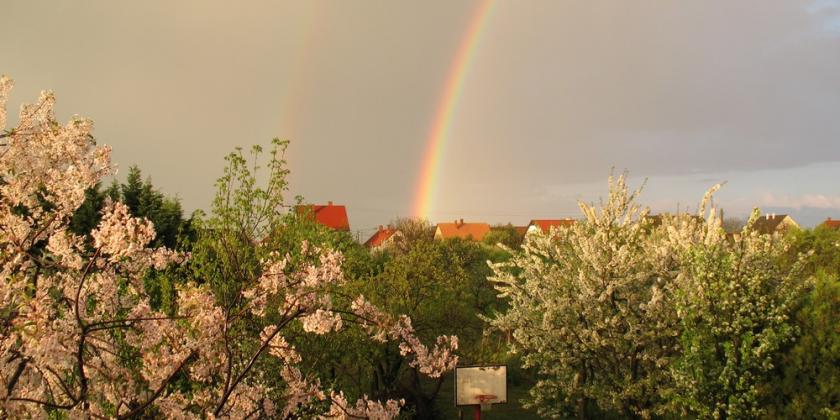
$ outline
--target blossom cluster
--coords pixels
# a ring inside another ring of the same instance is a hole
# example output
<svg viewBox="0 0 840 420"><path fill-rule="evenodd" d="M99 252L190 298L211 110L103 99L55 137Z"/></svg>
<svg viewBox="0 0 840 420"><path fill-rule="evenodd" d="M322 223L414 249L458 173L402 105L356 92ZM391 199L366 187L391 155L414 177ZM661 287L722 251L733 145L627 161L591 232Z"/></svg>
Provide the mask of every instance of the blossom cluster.
<svg viewBox="0 0 840 420"><path fill-rule="evenodd" d="M440 337L432 350L421 343L406 316L394 318L363 301L349 310L337 310L333 290L343 283L341 254L303 245L304 264L290 269L289 258L273 252L261 265L259 275L239 288L230 302L220 298L209 282L198 279L178 285L174 312L153 308L143 278L151 270L185 262L187 256L171 250L147 247L156 236L152 222L134 217L124 203L106 202L100 224L85 238L69 231L70 219L85 197L85 191L112 172L108 146L95 146L91 121L76 117L63 127L54 120L54 95L45 91L36 104L21 107L19 126L6 130L5 103L13 82L0 76L0 276L0 398L0 415L7 417L46 417L50 411L63 411L71 417L128 417L159 414L168 418L223 417L287 417L312 404L326 404L325 418L394 418L404 401L375 402L365 397L350 403L342 392L323 388L318 378L306 376L301 369L302 359L286 332L298 324L305 333L324 335L341 331L345 324L342 315L361 319L377 339L400 340L404 355L413 354L411 364L432 377L454 368L457 337ZM279 370L263 370L267 358L280 364ZM262 326L256 333L251 326L256 323Z"/></svg>
<svg viewBox="0 0 840 420"><path fill-rule="evenodd" d="M718 185L707 191L695 214L653 216L635 201L640 190L630 191L623 176L610 179L610 196L600 207L580 202L584 219L577 224L530 236L509 261L493 265L495 288L511 302L508 310L489 320L494 327L511 334L513 351L521 353L526 367L536 367L543 377L532 390L533 403L544 416L584 415L588 402L630 416L650 417L673 412L701 417L760 416L755 404L759 380L771 370L774 353L791 337L791 325L785 320L791 311L793 298L805 282L796 277L797 269L784 267L776 261L787 250L784 238L759 234L750 228L758 215L757 211L740 235L728 236L721 227L718 211L709 203Z"/></svg>
<svg viewBox="0 0 840 420"><path fill-rule="evenodd" d="M430 377L436 378L449 371L453 370L458 362L458 357L455 353L458 348L458 336L438 336L434 346L431 350L418 339L410 318L404 315L395 318L383 312L364 298L364 296L360 296L353 301L351 308L354 314L363 320L363 324L373 339L380 342L384 342L388 340L399 340L400 353L404 356L413 355L413 359L409 360L409 365L418 368L420 372Z"/></svg>

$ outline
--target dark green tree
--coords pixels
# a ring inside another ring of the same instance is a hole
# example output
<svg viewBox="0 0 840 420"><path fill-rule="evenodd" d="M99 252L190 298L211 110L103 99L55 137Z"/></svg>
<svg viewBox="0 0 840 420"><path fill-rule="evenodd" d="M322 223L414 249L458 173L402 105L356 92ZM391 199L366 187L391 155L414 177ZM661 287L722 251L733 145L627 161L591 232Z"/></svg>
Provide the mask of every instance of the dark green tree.
<svg viewBox="0 0 840 420"><path fill-rule="evenodd" d="M783 356L777 364L777 377L768 393L770 397L768 414L774 418L840 418L840 280L837 276L821 271L816 274L815 284L799 311L795 315L794 320L800 331L800 335L795 343Z"/></svg>
<svg viewBox="0 0 840 420"><path fill-rule="evenodd" d="M106 192L100 190L100 184L96 184L94 187L85 191L85 200L79 208L75 212L72 217L70 224L70 230L77 235L87 235L99 224L101 217L101 211L107 196Z"/></svg>
<svg viewBox="0 0 840 420"><path fill-rule="evenodd" d="M86 191L86 200L74 214L71 224L71 230L78 235L87 235L99 222L101 210L106 198L126 204L134 217L146 217L155 225L156 237L151 245L155 247L179 248L188 245L192 234L190 221L184 218L179 199L166 196L154 187L149 177L144 183L140 169L136 166L131 166L125 183L119 184L115 179L107 190L102 191L99 184Z"/></svg>
<svg viewBox="0 0 840 420"><path fill-rule="evenodd" d="M121 197L120 201L124 203L133 214L138 214L141 198L144 188L144 183L142 179L142 174L138 166L135 165L130 167L127 175L126 182L120 186Z"/></svg>
<svg viewBox="0 0 840 420"><path fill-rule="evenodd" d="M71 232L85 237L99 224L103 207L106 200L119 201L125 203L134 217L145 217L154 224L156 236L150 246L189 251L196 235L190 219L184 219L180 203L177 198L168 197L154 187L151 180L142 181L142 174L138 166L131 166L125 183L121 184L114 180L106 190L102 190L99 183L85 192L85 200L73 215L70 225ZM146 273L144 281L152 306L156 309L173 310L172 304L176 294L175 286L185 280L188 276L187 267L171 266L164 271L150 270Z"/></svg>
<svg viewBox="0 0 840 420"><path fill-rule="evenodd" d="M840 238L840 230L823 227L819 227L812 229L801 229L793 230L787 235L792 245L791 249L787 256L789 263L797 260L801 254L806 256L804 268L809 275L813 275L820 271L830 274L840 274Z"/></svg>
<svg viewBox="0 0 840 420"><path fill-rule="evenodd" d="M805 255L804 271L815 278L813 287L805 297L793 318L799 331L797 339L776 363L776 378L769 391L769 415L779 418L840 418L840 230L823 227L812 229L798 230L787 235L792 245L785 262L795 261Z"/></svg>

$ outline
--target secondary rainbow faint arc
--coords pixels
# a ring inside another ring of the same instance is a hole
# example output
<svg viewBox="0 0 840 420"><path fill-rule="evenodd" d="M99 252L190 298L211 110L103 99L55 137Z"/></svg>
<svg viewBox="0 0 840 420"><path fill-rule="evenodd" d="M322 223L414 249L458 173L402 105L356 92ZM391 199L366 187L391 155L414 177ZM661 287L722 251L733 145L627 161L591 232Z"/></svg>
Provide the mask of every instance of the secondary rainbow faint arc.
<svg viewBox="0 0 840 420"><path fill-rule="evenodd" d="M436 109L435 117L427 140L418 183L412 208L412 212L415 217L428 217L435 207L439 185L439 174L445 148L453 121L456 108L461 95L466 77L473 57L493 5L494 0L483 0L473 13L469 21L469 25L455 56L447 76L443 93Z"/></svg>

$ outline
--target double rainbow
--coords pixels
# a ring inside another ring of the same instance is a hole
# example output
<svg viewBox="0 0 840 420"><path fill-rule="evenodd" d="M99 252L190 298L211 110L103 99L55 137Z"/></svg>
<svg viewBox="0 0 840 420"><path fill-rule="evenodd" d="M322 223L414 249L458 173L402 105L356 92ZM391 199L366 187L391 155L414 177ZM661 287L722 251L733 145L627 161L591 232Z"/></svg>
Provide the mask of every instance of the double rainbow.
<svg viewBox="0 0 840 420"><path fill-rule="evenodd" d="M480 37L490 14L493 4L493 0L482 0L471 16L468 28L454 58L447 77L442 97L438 104L431 130L427 139L427 144L422 163L420 176L415 195L412 211L413 217L427 218L435 209L438 192L440 169L446 144L449 137L455 111L461 95L466 77Z"/></svg>

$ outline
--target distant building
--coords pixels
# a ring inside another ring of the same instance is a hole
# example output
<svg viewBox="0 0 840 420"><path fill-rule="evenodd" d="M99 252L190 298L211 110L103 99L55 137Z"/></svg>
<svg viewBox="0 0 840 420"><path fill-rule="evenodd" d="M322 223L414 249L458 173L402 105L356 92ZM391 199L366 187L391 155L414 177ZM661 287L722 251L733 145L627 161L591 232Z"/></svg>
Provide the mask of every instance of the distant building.
<svg viewBox="0 0 840 420"><path fill-rule="evenodd" d="M526 228L526 234L531 234L539 231L543 233L549 233L552 227L570 227L576 223L575 219L568 218L563 219L537 219L531 220Z"/></svg>
<svg viewBox="0 0 840 420"><path fill-rule="evenodd" d="M342 231L349 231L350 227L345 206L341 205L335 205L330 200L327 205L308 205L296 206L295 210L298 215L313 217L316 222L332 229Z"/></svg>
<svg viewBox="0 0 840 420"><path fill-rule="evenodd" d="M829 228L832 229L836 229L840 228L840 220L833 220L830 216L829 218L817 227Z"/></svg>
<svg viewBox="0 0 840 420"><path fill-rule="evenodd" d="M392 226L382 227L384 226L379 226L377 231L363 244L371 250L378 250L385 249L393 245L396 239L402 236L401 232L397 230Z"/></svg>
<svg viewBox="0 0 840 420"><path fill-rule="evenodd" d="M789 215L781 214L766 214L766 215L757 219L753 227L758 232L764 234L770 234L780 232L785 232L791 229L799 229L800 227Z"/></svg>
<svg viewBox="0 0 840 420"><path fill-rule="evenodd" d="M466 223L461 219L451 223L437 223L434 238L438 240L458 238L477 241L481 241L487 233L489 233L491 229L489 224L485 223Z"/></svg>

